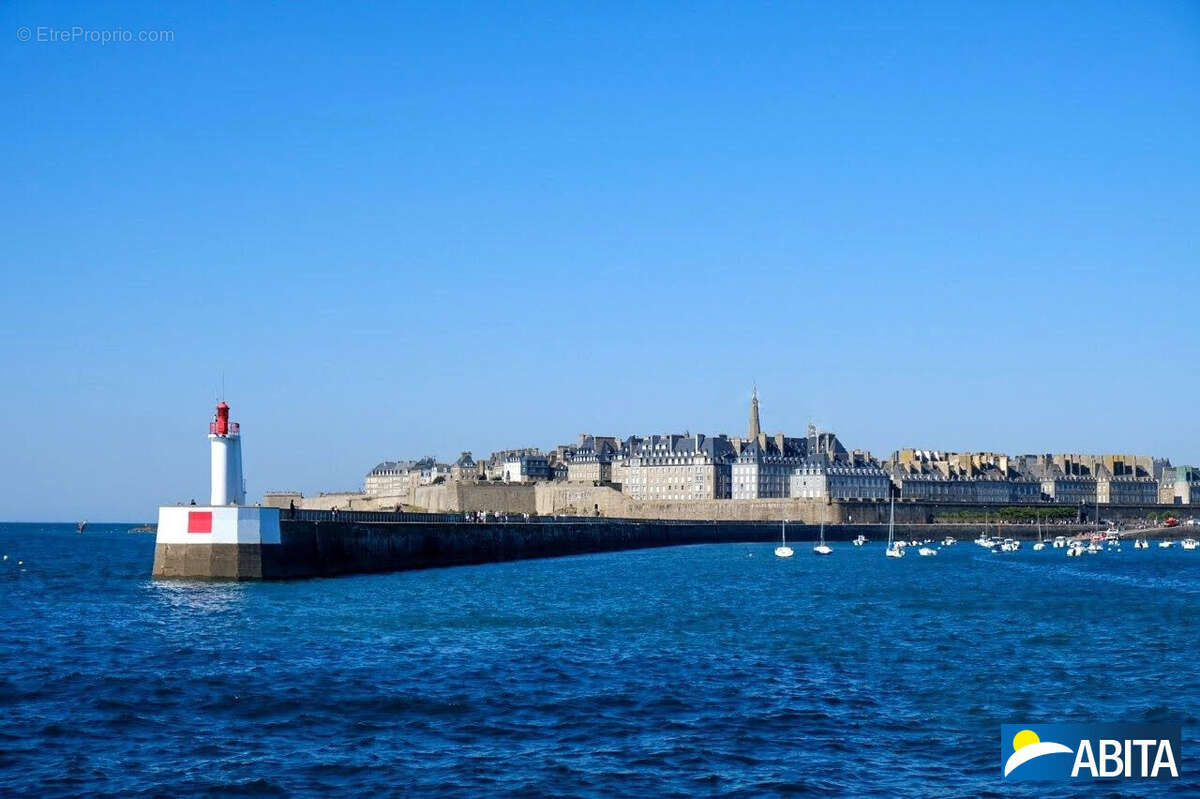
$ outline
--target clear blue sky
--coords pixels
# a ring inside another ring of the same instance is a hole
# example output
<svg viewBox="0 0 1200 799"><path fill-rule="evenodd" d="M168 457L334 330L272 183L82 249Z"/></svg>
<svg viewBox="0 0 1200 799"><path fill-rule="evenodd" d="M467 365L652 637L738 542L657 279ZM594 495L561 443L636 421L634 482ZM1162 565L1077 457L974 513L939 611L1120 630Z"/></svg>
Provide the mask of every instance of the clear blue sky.
<svg viewBox="0 0 1200 799"><path fill-rule="evenodd" d="M958 450L1138 452L1200 462L1197 314L1200 213L1200 5L1194 2L401 4L17 3L0 7L0 174L0 378L10 419L0 462L0 519L151 519L157 504L207 495L207 423L219 379L244 429L248 488L349 489L380 459L564 442L580 433L743 432L751 383L759 382L765 429L798 433L809 419L882 456L903 445ZM174 43L18 42L20 27L173 30Z"/></svg>

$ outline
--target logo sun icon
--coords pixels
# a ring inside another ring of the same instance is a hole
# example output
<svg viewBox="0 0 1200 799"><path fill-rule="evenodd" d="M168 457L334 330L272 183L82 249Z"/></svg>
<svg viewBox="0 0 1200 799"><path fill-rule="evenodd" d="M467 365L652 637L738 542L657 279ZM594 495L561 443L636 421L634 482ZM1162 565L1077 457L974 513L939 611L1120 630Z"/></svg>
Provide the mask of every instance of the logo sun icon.
<svg viewBox="0 0 1200 799"><path fill-rule="evenodd" d="M1034 731L1026 729L1019 732L1013 737L1013 746L1014 752L1032 744L1036 744L1040 742L1040 738Z"/></svg>

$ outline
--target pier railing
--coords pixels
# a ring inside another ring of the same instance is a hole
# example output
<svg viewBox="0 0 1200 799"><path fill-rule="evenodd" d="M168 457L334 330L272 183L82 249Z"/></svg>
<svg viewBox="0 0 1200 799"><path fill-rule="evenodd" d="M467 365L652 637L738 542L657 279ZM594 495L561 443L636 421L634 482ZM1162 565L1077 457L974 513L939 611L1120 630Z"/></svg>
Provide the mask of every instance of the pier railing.
<svg viewBox="0 0 1200 799"><path fill-rule="evenodd" d="M643 522L648 520L616 519L611 517L543 516L516 514L487 514L486 518L481 514L460 512L450 513L437 513L394 511L369 511L297 509L283 508L279 510L281 520L290 520L319 522L340 521L344 522L441 523L537 524L558 523L584 524L591 523L603 524L618 521ZM694 524L695 522L679 521L678 524Z"/></svg>

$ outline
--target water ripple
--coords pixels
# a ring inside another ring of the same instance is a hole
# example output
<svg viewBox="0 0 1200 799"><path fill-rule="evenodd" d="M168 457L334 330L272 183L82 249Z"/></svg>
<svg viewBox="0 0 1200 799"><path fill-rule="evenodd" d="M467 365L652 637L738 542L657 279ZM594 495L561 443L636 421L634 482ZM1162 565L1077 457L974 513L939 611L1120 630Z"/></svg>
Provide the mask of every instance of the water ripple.
<svg viewBox="0 0 1200 799"><path fill-rule="evenodd" d="M1121 553L1069 562L1055 552L990 556L965 543L934 558L888 562L878 549L839 548L834 558L776 561L767 546L700 546L409 573L273 584L158 584L147 579L154 541L116 531L0 526L2 549L27 561L23 571L0 568L0 709L0 793L145 795L395 793L458 796L510 793L568 796L822 793L867 796L1054 796L1070 792L1000 784L996 748L1000 723L1025 720L1182 721L1185 752L1194 751L1200 701L1192 679L1200 558L1177 550ZM1186 764L1180 785L1137 786L1140 792L1196 792Z"/></svg>

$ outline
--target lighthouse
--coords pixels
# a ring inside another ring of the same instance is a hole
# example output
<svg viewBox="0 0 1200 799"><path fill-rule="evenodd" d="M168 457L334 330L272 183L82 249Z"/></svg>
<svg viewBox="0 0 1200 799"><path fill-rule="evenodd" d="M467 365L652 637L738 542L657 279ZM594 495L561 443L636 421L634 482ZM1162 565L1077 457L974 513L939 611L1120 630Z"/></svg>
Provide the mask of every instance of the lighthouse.
<svg viewBox="0 0 1200 799"><path fill-rule="evenodd" d="M222 399L216 407L213 419L210 423L208 436L211 452L211 477L210 506L236 505L243 505L245 501L244 483L242 473L240 425L229 420L230 407Z"/></svg>
<svg viewBox="0 0 1200 799"><path fill-rule="evenodd" d="M216 407L208 430L211 458L210 479L210 501L208 505L184 504L161 506L159 511L153 574L155 578L202 579L262 579L265 570L278 567L280 538L280 512L278 508L246 506L242 466L240 424L230 421L230 406L222 400Z"/></svg>

